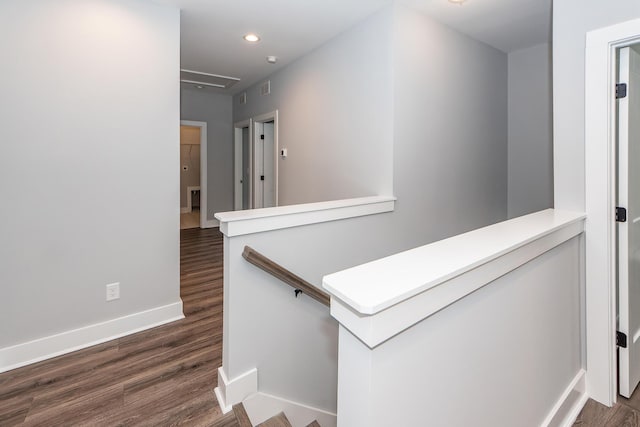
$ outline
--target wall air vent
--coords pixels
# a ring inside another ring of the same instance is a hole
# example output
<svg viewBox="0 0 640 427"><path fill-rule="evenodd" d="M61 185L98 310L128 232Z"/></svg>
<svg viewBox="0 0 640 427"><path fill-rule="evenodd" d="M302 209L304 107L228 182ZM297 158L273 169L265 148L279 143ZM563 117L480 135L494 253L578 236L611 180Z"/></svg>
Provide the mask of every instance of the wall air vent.
<svg viewBox="0 0 640 427"><path fill-rule="evenodd" d="M246 92L243 92L239 97L239 104L243 105L247 103L247 96Z"/></svg>
<svg viewBox="0 0 640 427"><path fill-rule="evenodd" d="M201 86L218 88L223 89L228 89L241 80L238 78L202 72L184 69L180 69L180 81L185 84L190 84L196 86Z"/></svg>
<svg viewBox="0 0 640 427"><path fill-rule="evenodd" d="M270 80L269 80L261 84L261 95L264 96L269 95L270 93Z"/></svg>

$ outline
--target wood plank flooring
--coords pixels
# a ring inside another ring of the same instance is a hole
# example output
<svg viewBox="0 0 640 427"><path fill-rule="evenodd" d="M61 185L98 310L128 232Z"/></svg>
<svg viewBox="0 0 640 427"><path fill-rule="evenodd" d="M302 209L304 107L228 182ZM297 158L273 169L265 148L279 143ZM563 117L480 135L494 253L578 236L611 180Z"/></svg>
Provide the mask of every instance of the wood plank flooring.
<svg viewBox="0 0 640 427"><path fill-rule="evenodd" d="M253 427L245 408L243 404L241 403L233 405L233 411L235 415L236 419L238 423L238 427Z"/></svg>
<svg viewBox="0 0 640 427"><path fill-rule="evenodd" d="M590 399L582 410L574 424L575 427L640 427L640 393L637 389L629 400L618 395L618 401L613 407L609 408Z"/></svg>
<svg viewBox="0 0 640 427"><path fill-rule="evenodd" d="M213 393L217 380L216 370L221 364L222 328L222 236L217 229L190 229L181 231L180 247L181 265L181 294L186 319L8 372L0 374L0 426L115 426L176 426L180 425L222 427L238 427L233 411L223 417Z"/></svg>
<svg viewBox="0 0 640 427"><path fill-rule="evenodd" d="M282 412L272 417L266 421L258 425L257 427L292 427L292 426L286 416L283 412Z"/></svg>

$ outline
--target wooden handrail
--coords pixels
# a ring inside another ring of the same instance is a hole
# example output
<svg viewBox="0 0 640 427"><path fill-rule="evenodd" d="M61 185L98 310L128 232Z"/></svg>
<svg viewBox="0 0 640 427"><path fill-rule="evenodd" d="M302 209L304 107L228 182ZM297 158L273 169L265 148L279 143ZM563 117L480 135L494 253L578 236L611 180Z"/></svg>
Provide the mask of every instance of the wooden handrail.
<svg viewBox="0 0 640 427"><path fill-rule="evenodd" d="M279 279L295 289L296 296L301 292L318 301L326 306L330 306L330 295L320 290L311 284L280 265L271 260L248 246L245 246L242 256L250 263Z"/></svg>

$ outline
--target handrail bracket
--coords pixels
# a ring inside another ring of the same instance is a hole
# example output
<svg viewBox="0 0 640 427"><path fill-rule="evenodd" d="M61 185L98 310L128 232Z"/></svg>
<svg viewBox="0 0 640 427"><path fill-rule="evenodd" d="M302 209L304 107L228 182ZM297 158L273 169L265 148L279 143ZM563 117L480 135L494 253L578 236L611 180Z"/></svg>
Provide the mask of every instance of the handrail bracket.
<svg viewBox="0 0 640 427"><path fill-rule="evenodd" d="M250 263L256 266L294 288L296 299L301 292L305 294L326 306L330 306L330 297L329 295L303 279L248 246L245 246L242 256Z"/></svg>

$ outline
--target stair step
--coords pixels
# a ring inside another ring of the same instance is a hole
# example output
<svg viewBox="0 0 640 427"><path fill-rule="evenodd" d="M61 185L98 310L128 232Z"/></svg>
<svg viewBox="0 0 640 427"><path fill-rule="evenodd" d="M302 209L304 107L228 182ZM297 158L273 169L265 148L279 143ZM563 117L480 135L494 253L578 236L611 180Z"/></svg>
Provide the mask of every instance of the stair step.
<svg viewBox="0 0 640 427"><path fill-rule="evenodd" d="M242 403L238 403L232 407L235 416L239 427L253 427L246 411Z"/></svg>
<svg viewBox="0 0 640 427"><path fill-rule="evenodd" d="M232 406L238 427L253 427L242 402ZM283 412L281 412L260 424L256 427L293 427ZM315 420L305 427L321 427L319 423Z"/></svg>
<svg viewBox="0 0 640 427"><path fill-rule="evenodd" d="M292 426L283 412L281 412L260 424L256 427L292 427Z"/></svg>

